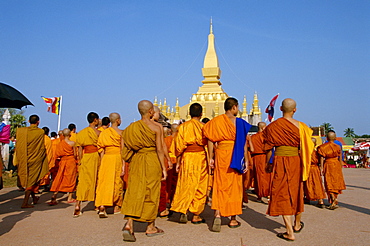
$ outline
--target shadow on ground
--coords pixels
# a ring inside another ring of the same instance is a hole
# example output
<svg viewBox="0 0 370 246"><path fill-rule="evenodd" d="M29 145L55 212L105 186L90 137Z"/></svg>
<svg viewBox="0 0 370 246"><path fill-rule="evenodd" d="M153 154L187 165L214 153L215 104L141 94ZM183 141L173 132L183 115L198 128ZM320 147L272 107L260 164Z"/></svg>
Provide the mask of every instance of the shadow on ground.
<svg viewBox="0 0 370 246"><path fill-rule="evenodd" d="M11 231L14 226L20 221L30 216L33 212L40 211L44 211L54 209L64 209L69 206L71 206L70 204L62 203L62 201L66 201L67 197L58 198L59 205L53 206L49 206L46 202L50 201L52 193L44 193L38 197L40 198L37 204L32 208L22 209L21 205L23 201L24 192L20 192L17 190L11 190L7 192L0 195L0 204L1 202L0 210L0 214L4 216L0 222L0 236ZM60 197L62 194L57 196Z"/></svg>

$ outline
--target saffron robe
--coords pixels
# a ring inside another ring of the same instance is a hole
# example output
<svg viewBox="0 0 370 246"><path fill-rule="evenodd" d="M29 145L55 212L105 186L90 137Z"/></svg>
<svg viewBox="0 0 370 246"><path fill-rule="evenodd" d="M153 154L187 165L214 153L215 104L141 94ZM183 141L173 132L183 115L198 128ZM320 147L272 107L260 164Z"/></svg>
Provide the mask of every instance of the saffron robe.
<svg viewBox="0 0 370 246"><path fill-rule="evenodd" d="M203 212L207 196L208 178L208 170L207 157L205 147L208 141L204 136L202 132L203 124L196 120L192 119L182 124L178 128L178 132L174 140L175 148L175 153L177 157L181 156L181 164L178 176L178 180L174 198L172 203L171 210L185 214L186 214L188 210L192 213L198 215Z"/></svg>
<svg viewBox="0 0 370 246"><path fill-rule="evenodd" d="M124 140L124 145L122 148L122 159L130 163L129 167L128 186L125 194L121 212L127 218L131 218L137 221L146 222L151 222L155 220L157 216L160 194L160 183L162 175L162 168L156 150L156 133L149 128L141 119L131 124L123 131L122 136Z"/></svg>
<svg viewBox="0 0 370 246"><path fill-rule="evenodd" d="M54 167L54 158L52 146L52 140L46 135L44 135L44 139L46 151L46 154L48 161L49 170ZM50 172L49 172L41 179L40 184L41 185L49 185L50 183Z"/></svg>
<svg viewBox="0 0 370 246"><path fill-rule="evenodd" d="M318 154L316 150L314 150L312 154L310 170L308 179L304 183L304 192L305 196L308 200L315 201L317 200L326 198L321 176L319 166L318 167L319 162L319 158Z"/></svg>
<svg viewBox="0 0 370 246"><path fill-rule="evenodd" d="M70 138L68 138L72 141L76 142L77 140L77 133L73 132L70 132Z"/></svg>
<svg viewBox="0 0 370 246"><path fill-rule="evenodd" d="M121 206L122 204L123 196L123 181L120 175L122 172L122 168L123 162L121 154L121 135L117 133L117 131L112 128L108 128L102 132L99 136L98 141L98 146L99 152L105 151L104 152L99 169L98 176L98 181L96 193L95 206L114 206L112 205Z"/></svg>
<svg viewBox="0 0 370 246"><path fill-rule="evenodd" d="M86 127L77 134L77 146L81 146L83 149L83 154L78 171L79 172L77 189L76 194L78 201L95 201L95 192L97 180L97 174L100 160L97 147L98 136L94 130L90 127Z"/></svg>
<svg viewBox="0 0 370 246"><path fill-rule="evenodd" d="M263 149L264 144L264 140L262 132L259 132L252 136L251 135L251 140L254 148L254 152L252 152L252 159L254 172L255 182L255 187L258 198L266 197L269 196L270 188L271 173L267 173L266 170L266 154Z"/></svg>
<svg viewBox="0 0 370 246"><path fill-rule="evenodd" d="M346 188L343 176L341 162L340 164L339 157L340 159L342 154L341 151L340 146L332 142L328 142L319 146L318 151L319 155L325 158L323 169L324 178L324 182L325 188L327 193L334 193L341 194Z"/></svg>
<svg viewBox="0 0 370 246"><path fill-rule="evenodd" d="M44 140L44 131L36 126L33 125L28 127L18 128L16 134L17 144L13 161L14 165L18 166L18 175L20 182L21 186L27 189L32 188L30 187L36 188L38 183L48 172L48 160L46 156L46 150Z"/></svg>
<svg viewBox="0 0 370 246"><path fill-rule="evenodd" d="M272 216L285 215L295 215L304 211L302 173L301 159L298 153L298 148L300 144L300 129L288 120L284 118L279 118L268 125L262 133L265 140L264 145L264 149L266 152L275 147L296 147L296 154L283 153L275 152L273 163L272 181L270 187L270 200L268 206L267 214Z"/></svg>
<svg viewBox="0 0 370 246"><path fill-rule="evenodd" d="M242 174L241 174L230 167L236 133L236 128L232 121L224 114L216 117L203 126L203 130L205 137L218 145L215 145L215 163L212 202L212 209L220 211L221 215L226 217L236 215L242 214L242 201L243 193Z"/></svg>
<svg viewBox="0 0 370 246"><path fill-rule="evenodd" d="M158 211L160 212L164 211L167 207L167 202L171 203L172 200L176 189L177 178L176 167L176 156L172 153L170 149L172 141L174 139L172 135L167 137L163 139L165 143L169 154L171 163L173 164L173 168L168 170L167 171L167 176L166 180L162 181L161 182L160 201ZM167 165L167 160L165 162Z"/></svg>
<svg viewBox="0 0 370 246"><path fill-rule="evenodd" d="M74 151L72 146L68 144L65 140L59 142L56 148L55 154L55 158L60 158L59 165L57 174L52 184L50 191L55 192L73 192L76 186L77 170L76 160L74 156Z"/></svg>

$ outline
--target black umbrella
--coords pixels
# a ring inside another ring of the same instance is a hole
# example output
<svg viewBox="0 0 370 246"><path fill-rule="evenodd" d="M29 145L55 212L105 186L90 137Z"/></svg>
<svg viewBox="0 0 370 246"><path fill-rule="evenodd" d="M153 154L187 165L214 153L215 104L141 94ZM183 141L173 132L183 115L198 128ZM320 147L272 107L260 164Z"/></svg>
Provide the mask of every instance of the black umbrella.
<svg viewBox="0 0 370 246"><path fill-rule="evenodd" d="M0 82L0 108L14 108L21 109L23 106L30 105L34 106L23 94L16 89L10 86Z"/></svg>

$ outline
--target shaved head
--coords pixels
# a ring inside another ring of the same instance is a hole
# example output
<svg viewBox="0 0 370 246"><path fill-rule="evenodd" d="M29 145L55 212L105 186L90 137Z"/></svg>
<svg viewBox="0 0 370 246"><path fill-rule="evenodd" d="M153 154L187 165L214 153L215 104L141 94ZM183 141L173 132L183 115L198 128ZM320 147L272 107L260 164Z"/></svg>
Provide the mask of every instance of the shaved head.
<svg viewBox="0 0 370 246"><path fill-rule="evenodd" d="M332 131L331 131L327 133L327 139L330 141L334 141L336 138L336 133Z"/></svg>
<svg viewBox="0 0 370 246"><path fill-rule="evenodd" d="M266 123L264 122L259 122L257 126L258 126L259 131L263 131L266 126Z"/></svg>
<svg viewBox="0 0 370 246"><path fill-rule="evenodd" d="M160 110L158 106L153 106L154 112L156 113L160 113Z"/></svg>
<svg viewBox="0 0 370 246"><path fill-rule="evenodd" d="M62 130L59 130L58 133L58 135L63 135L63 134Z"/></svg>
<svg viewBox="0 0 370 246"><path fill-rule="evenodd" d="M173 133L177 132L178 124L175 123L171 125L171 129Z"/></svg>
<svg viewBox="0 0 370 246"><path fill-rule="evenodd" d="M293 99L289 98L287 98L282 101L281 109L283 112L288 113L293 112L296 108L296 103Z"/></svg>
<svg viewBox="0 0 370 246"><path fill-rule="evenodd" d="M67 128L63 129L62 132L63 136L67 137L70 136L71 131Z"/></svg>
<svg viewBox="0 0 370 246"><path fill-rule="evenodd" d="M153 104L149 101L147 100L143 100L138 103L138 108L139 112L142 116L147 114L149 111L149 110L153 108Z"/></svg>
<svg viewBox="0 0 370 246"><path fill-rule="evenodd" d="M110 114L109 115L109 119L112 124L115 123L119 118L120 120L120 115L117 113L112 113Z"/></svg>
<svg viewBox="0 0 370 246"><path fill-rule="evenodd" d="M160 110L157 106L153 106L154 112L154 114L152 118L154 121L158 122L161 116L160 114Z"/></svg>
<svg viewBox="0 0 370 246"><path fill-rule="evenodd" d="M311 138L311 139L315 146L316 146L316 138Z"/></svg>

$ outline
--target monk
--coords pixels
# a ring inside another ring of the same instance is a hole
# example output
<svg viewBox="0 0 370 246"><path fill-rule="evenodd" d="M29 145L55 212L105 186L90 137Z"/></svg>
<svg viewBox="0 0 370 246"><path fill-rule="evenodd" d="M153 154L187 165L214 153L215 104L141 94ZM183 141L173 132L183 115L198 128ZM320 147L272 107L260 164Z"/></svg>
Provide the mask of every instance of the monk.
<svg viewBox="0 0 370 246"><path fill-rule="evenodd" d="M169 155L169 152L164 140L165 138L165 133L164 128L161 123L159 123L161 116L160 109L156 106L154 106L154 114L152 118L151 119L154 123L160 127L161 127L162 135L163 137L161 138L164 151L165 159L165 163L167 171L172 169L173 168L173 164ZM160 218L161 217L165 217L169 215L169 211L167 207L167 200L168 196L167 189L167 179L161 182L160 201L158 209ZM165 121L160 121L163 122Z"/></svg>
<svg viewBox="0 0 370 246"><path fill-rule="evenodd" d="M125 163L122 159L121 150L123 145L121 136L123 131L118 128L122 122L119 113L112 113L108 116L112 126L101 132L98 139L98 148L100 153L101 163L98 174L98 181L96 193L95 206L99 208L99 218L107 218L107 214L104 206L114 206L114 214L120 213L123 199L123 182L122 178L124 174Z"/></svg>
<svg viewBox="0 0 370 246"><path fill-rule="evenodd" d="M167 170L167 179L163 181L161 181L161 188L159 208L158 210L159 212L159 217L166 217L170 215L170 212L167 206L167 203L171 204L173 199L174 194L176 189L177 179L177 174L174 168ZM171 135L164 137L164 142L168 151L173 168L175 166L177 161L176 158L175 154L171 150L170 148L177 131L178 124L174 123L175 124L171 124L170 129L166 132ZM164 127L164 131L166 128L168 127Z"/></svg>
<svg viewBox="0 0 370 246"><path fill-rule="evenodd" d="M29 118L30 127L17 128L16 136L17 142L14 159L14 165L18 166L18 175L21 184L25 189L25 196L21 208L30 208L35 207L28 203L29 197L32 196L33 200L33 204L36 204L39 199L34 192L38 190L39 182L48 172L48 160L46 154L44 131L38 127L40 120L37 115L31 115Z"/></svg>
<svg viewBox="0 0 370 246"><path fill-rule="evenodd" d="M122 152L123 160L130 162L129 171L128 187L123 202L121 213L124 214L127 221L123 229L123 241L136 241L133 225L133 221L147 222L146 235L151 236L159 235L165 232L155 226L155 220L157 216L160 192L160 181L163 174L162 180L166 180L167 172L164 161L163 138L163 129L150 119L154 116L154 111L153 104L149 101L143 100L138 103L138 109L142 119L130 124L123 132L122 137L124 141Z"/></svg>
<svg viewBox="0 0 370 246"><path fill-rule="evenodd" d="M262 202L262 198L269 196L271 173L266 172L266 154L263 149L264 141L262 132L266 127L266 122L259 122L257 126L258 126L258 132L254 135L250 137L254 147L254 151L252 153L252 160L254 168L255 182L255 189L257 196L257 202Z"/></svg>
<svg viewBox="0 0 370 246"><path fill-rule="evenodd" d="M246 209L247 208L246 204L249 202L248 197L247 190L248 190L253 187L254 188L255 179L254 175L255 173L251 154L254 150L254 148L253 144L251 140L251 136L249 135L248 134L246 144L247 150L246 155L248 159L248 165L249 163L248 172L244 173L243 174L243 198L242 209Z"/></svg>
<svg viewBox="0 0 370 246"><path fill-rule="evenodd" d="M338 208L338 194L342 194L342 190L345 190L346 188L343 176L342 169L343 164L342 161L342 155L340 146L334 143L336 139L336 133L333 131L329 131L327 135L328 142L318 147L318 153L320 157L321 170L324 177L324 183L326 191L328 195L329 201L331 204L327 209L333 210Z"/></svg>
<svg viewBox="0 0 370 246"><path fill-rule="evenodd" d="M69 192L67 202L72 203L76 201L72 196L76 186L77 169L76 162L77 156L77 152L75 146L75 142L70 140L71 135L71 131L67 128L62 131L64 138L57 146L55 153L55 157L60 159L58 172L54 180L50 191L54 192L50 202L48 204L51 206L57 205L57 196L58 192Z"/></svg>
<svg viewBox="0 0 370 246"><path fill-rule="evenodd" d="M49 137L48 135L50 130L49 129L48 127L44 127L41 129L43 129L45 134L44 137L45 146L46 150L46 154L48 161L49 171L41 180L39 185L42 186L44 186L44 190L43 191L45 192L50 190L50 187L48 187L50 184L50 171L54 166L54 158L52 146L52 141Z"/></svg>
<svg viewBox="0 0 370 246"><path fill-rule="evenodd" d="M70 123L68 126L69 131L70 129L70 133L71 135L70 140L76 142L77 139L76 126L74 123Z"/></svg>
<svg viewBox="0 0 370 246"><path fill-rule="evenodd" d="M272 148L275 148L275 154L273 163L272 180L270 194L270 199L267 212L270 216L277 216L282 215L286 228L286 232L277 234L278 237L288 241L295 241L294 233L301 232L305 224L301 220L301 215L304 210L303 193L303 181L307 179L307 167L309 168L311 156L314 147L311 140L312 130L303 123L292 118L296 110L296 102L292 99L288 98L283 100L280 109L284 116L274 121L265 128L262 133L265 140L264 145L264 149L267 153L265 162L267 168L272 152ZM292 217L295 216L294 223L292 225ZM303 163L304 169L300 164Z"/></svg>
<svg viewBox="0 0 370 246"><path fill-rule="evenodd" d="M103 117L101 120L101 126L100 126L96 128L100 131L103 131L109 128L111 122L110 121L109 117Z"/></svg>
<svg viewBox="0 0 370 246"><path fill-rule="evenodd" d="M181 213L180 219L180 223L185 223L188 221L187 216L188 211L193 214L192 223L195 224L205 223L205 220L200 217L200 215L204 209L207 196L208 178L208 170L207 155L205 149L207 141L202 131L203 125L200 121L202 114L202 106L198 103L193 103L190 107L189 111L191 118L191 120L184 123L179 126L178 133L174 139L175 151L175 156L181 160L175 170L179 170L178 179L176 190L172 204L171 209L173 211Z"/></svg>
<svg viewBox="0 0 370 246"><path fill-rule="evenodd" d="M322 183L321 174L319 167L319 157L317 151L314 149L312 153L310 170L308 179L304 182L304 190L305 198L310 201L315 201L317 200L318 202L316 206L320 208L325 208L324 204L323 199L326 198L324 188ZM316 139L312 137L312 140L314 144L315 147L316 145Z"/></svg>
<svg viewBox="0 0 370 246"><path fill-rule="evenodd" d="M216 117L204 125L203 129L204 135L208 138L209 164L214 170L214 181L213 186L212 209L215 210L215 217L213 222L212 231L216 232L220 232L221 228L221 216L227 217L231 216L231 219L228 225L231 228L236 228L240 226L240 222L236 220L236 215L242 214L242 203L243 191L242 174L231 167L234 145L236 138L236 124L237 120L236 117L239 112L239 105L237 99L233 98L227 98L224 103L225 114ZM243 172L247 172L248 162L247 151L244 151L245 166ZM246 140L247 135L246 134L242 136L246 145L241 147L246 150L247 143Z"/></svg>
<svg viewBox="0 0 370 246"><path fill-rule="evenodd" d="M100 133L96 128L99 122L99 118L98 114L94 112L90 112L87 117L88 122L89 126L80 131L77 135L77 140L76 144L78 147L78 154L80 162L78 169L79 175L78 180L79 178L76 192L77 200L75 207L74 213L74 217L78 217L82 215L81 206L81 201L95 201L95 192L97 180L97 174L100 161L97 144L98 138Z"/></svg>

